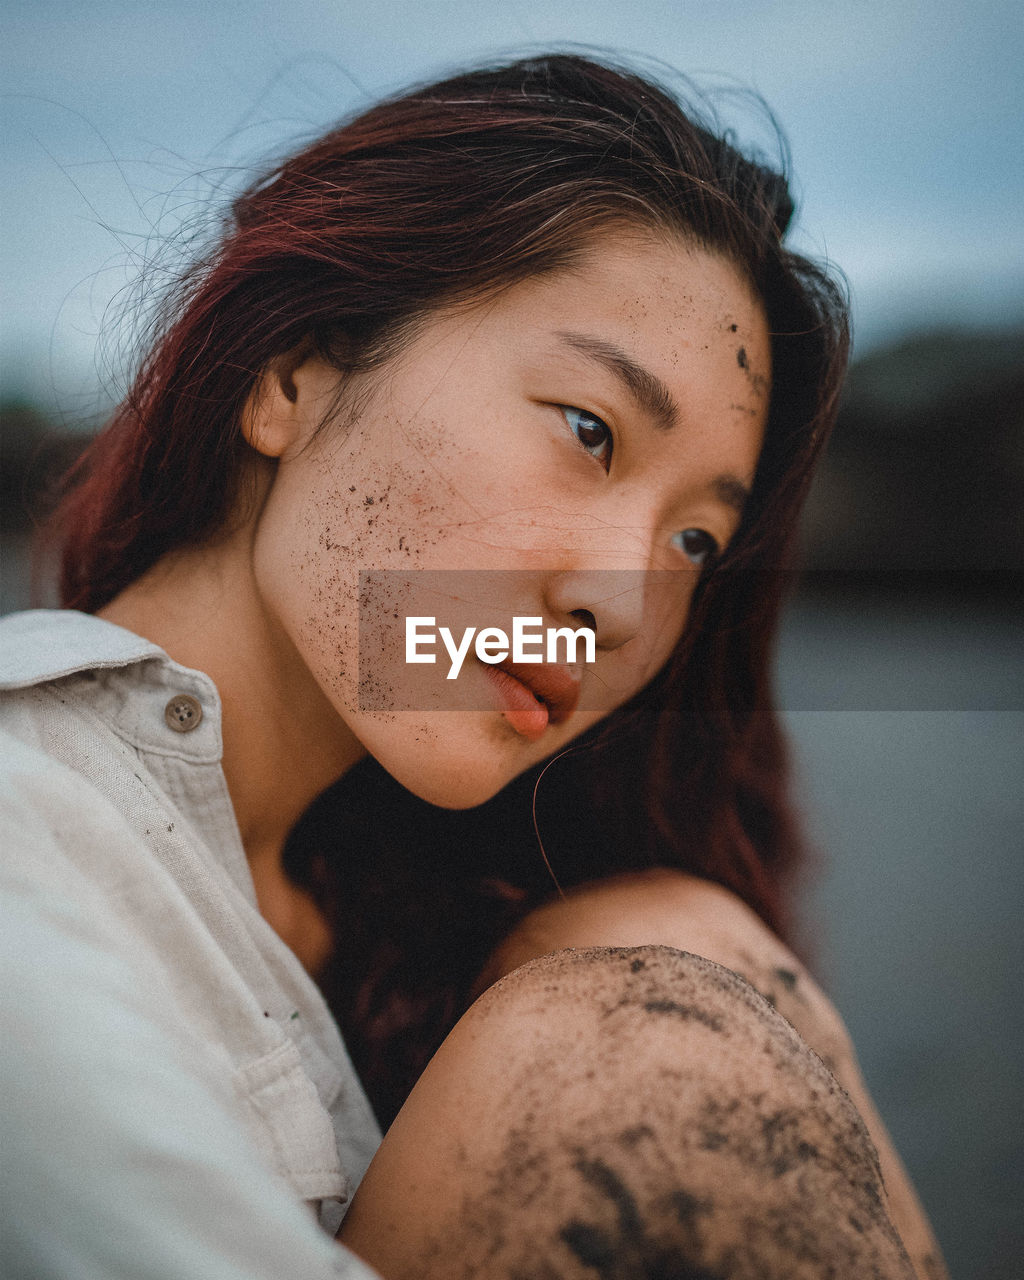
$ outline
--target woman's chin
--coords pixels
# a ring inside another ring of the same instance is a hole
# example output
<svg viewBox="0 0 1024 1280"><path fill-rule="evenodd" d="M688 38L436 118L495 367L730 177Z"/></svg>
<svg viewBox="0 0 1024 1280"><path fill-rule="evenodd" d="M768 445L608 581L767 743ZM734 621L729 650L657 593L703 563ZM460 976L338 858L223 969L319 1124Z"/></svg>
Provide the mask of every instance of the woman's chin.
<svg viewBox="0 0 1024 1280"><path fill-rule="evenodd" d="M489 801L517 775L511 772L484 769L478 761L474 768L446 767L446 763L440 760L421 767L400 765L393 768L388 760L380 760L381 764L402 786L422 800L439 808L458 810L474 808Z"/></svg>
<svg viewBox="0 0 1024 1280"><path fill-rule="evenodd" d="M461 712L401 713L374 717L374 723L359 725L359 737L370 754L405 788L426 802L447 809L468 809L487 802L522 772L543 757L545 739L553 751L564 736L553 730L540 736L524 734L500 712Z"/></svg>

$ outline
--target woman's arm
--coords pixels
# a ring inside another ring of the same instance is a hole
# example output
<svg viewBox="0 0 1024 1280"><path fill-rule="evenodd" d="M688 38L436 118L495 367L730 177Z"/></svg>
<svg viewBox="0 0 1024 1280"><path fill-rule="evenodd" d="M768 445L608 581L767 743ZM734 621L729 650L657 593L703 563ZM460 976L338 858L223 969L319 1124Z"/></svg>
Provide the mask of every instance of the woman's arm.
<svg viewBox="0 0 1024 1280"><path fill-rule="evenodd" d="M892 1216L922 1280L939 1280L947 1274L935 1239L908 1176L865 1087L848 1033L837 1011L799 961L745 904L721 886L671 870L655 869L582 886L563 899L541 906L528 915L493 953L477 985L478 992L532 958L570 947L666 945L710 959L741 975L787 1019L846 1089L867 1125L878 1152Z"/></svg>

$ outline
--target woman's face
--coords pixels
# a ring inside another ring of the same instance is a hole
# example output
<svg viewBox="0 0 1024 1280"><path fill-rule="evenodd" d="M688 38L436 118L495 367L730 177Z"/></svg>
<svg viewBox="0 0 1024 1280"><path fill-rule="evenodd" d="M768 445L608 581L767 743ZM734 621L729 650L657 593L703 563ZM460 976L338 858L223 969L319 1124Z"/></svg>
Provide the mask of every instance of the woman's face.
<svg viewBox="0 0 1024 1280"><path fill-rule="evenodd" d="M758 460L769 403L770 341L763 312L738 272L723 259L678 240L610 232L596 240L572 269L528 279L486 302L436 314L385 368L341 386L341 409L318 431L339 393L337 372L314 359L299 366L286 390L275 382L259 399L257 442L280 459L253 533L253 565L262 605L291 661L296 655L350 732L406 787L435 803L455 807L479 803L633 696L661 668L682 633L701 566L735 534ZM435 665L406 663L406 618L431 617L459 643L468 627L496 626L512 634L514 617L540 619L542 628L591 625L596 634L595 662L504 668L487 665L470 648L456 680L442 639L419 650L438 655Z"/></svg>

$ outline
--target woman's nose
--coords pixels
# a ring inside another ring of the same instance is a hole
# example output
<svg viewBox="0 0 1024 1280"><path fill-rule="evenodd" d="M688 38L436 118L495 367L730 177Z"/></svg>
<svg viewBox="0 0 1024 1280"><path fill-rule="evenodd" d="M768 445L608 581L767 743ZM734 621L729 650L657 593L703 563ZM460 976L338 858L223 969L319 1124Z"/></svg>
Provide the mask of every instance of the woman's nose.
<svg viewBox="0 0 1024 1280"><path fill-rule="evenodd" d="M547 607L562 625L587 626L594 630L598 649L610 650L619 648L640 634L644 624L647 571L642 569L576 569L552 574L547 583L545 594Z"/></svg>

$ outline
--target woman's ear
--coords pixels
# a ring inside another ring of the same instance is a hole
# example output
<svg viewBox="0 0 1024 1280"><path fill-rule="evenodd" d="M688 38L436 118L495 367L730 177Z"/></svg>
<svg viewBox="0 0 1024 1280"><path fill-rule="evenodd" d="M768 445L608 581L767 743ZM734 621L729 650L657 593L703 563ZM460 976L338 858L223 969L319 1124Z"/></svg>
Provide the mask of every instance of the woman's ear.
<svg viewBox="0 0 1024 1280"><path fill-rule="evenodd" d="M290 351L272 359L258 377L248 397L241 416L241 428L244 438L254 450L268 458L279 458L297 446L301 446L319 423L313 403L315 386L321 379L299 376L299 370L313 361L313 341L308 337Z"/></svg>

